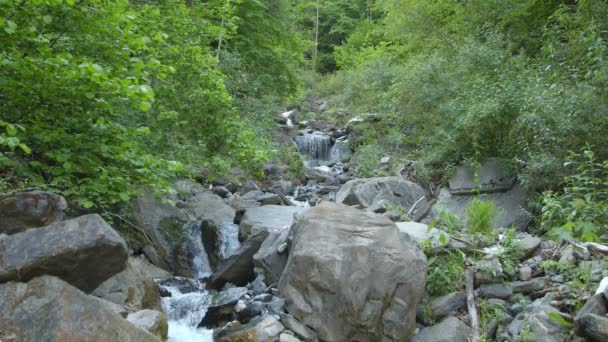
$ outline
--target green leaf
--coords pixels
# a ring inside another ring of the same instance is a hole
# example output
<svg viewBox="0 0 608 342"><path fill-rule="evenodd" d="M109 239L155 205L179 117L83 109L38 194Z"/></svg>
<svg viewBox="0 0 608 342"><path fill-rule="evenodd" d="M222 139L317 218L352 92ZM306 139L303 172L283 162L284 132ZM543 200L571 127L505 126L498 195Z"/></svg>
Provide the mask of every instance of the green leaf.
<svg viewBox="0 0 608 342"><path fill-rule="evenodd" d="M22 143L19 143L18 146L23 152L27 154L31 154L32 152L30 148L26 145Z"/></svg>
<svg viewBox="0 0 608 342"><path fill-rule="evenodd" d="M565 327L567 327L569 328L573 326L573 324L565 320L562 316L555 312L550 312L549 314L548 312L548 317L553 321Z"/></svg>

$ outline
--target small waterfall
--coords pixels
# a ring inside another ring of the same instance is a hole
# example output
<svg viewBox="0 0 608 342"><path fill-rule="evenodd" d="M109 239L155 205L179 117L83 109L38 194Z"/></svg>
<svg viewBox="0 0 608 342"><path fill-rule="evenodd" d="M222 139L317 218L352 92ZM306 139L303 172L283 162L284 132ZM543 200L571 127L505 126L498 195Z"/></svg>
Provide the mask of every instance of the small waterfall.
<svg viewBox="0 0 608 342"><path fill-rule="evenodd" d="M293 110L285 112L281 114L286 120L287 118L287 126L290 127L294 126L294 123L292 119L292 115L293 117L295 113L296 115L298 111L297 109L293 109Z"/></svg>
<svg viewBox="0 0 608 342"><path fill-rule="evenodd" d="M312 159L320 161L329 161L331 154L330 155L332 144L331 137L321 132L315 132L307 134L301 135L294 137L297 148L300 153L308 155Z"/></svg>
<svg viewBox="0 0 608 342"><path fill-rule="evenodd" d="M208 258L207 254L202 243L201 230L201 222L196 222L198 223L193 224L191 230L190 238L188 242L188 249L192 258L192 270L193 276L197 279L205 278L211 275L211 267Z"/></svg>
<svg viewBox="0 0 608 342"><path fill-rule="evenodd" d="M225 259L233 255L240 246L240 243L238 238L239 232L239 226L235 224L228 223L220 225L218 232L218 240L217 242L219 255L221 259Z"/></svg>
<svg viewBox="0 0 608 342"><path fill-rule="evenodd" d="M198 326L206 314L208 305L210 304L210 297L208 291L204 290L205 284L197 280L178 277L157 282L157 286L169 292L171 296L162 298L161 303L163 310L166 314L169 322L168 342L213 342L213 331L208 329L198 328Z"/></svg>

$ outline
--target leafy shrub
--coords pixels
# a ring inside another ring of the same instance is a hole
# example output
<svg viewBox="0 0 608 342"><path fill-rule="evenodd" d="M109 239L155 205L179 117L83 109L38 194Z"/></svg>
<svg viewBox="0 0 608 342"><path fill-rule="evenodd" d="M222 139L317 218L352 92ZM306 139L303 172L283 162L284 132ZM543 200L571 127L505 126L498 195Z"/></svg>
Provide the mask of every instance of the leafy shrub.
<svg viewBox="0 0 608 342"><path fill-rule="evenodd" d="M432 256L430 256L428 260L427 290L431 296L439 296L462 289L465 283L465 263L464 256L459 250L451 250L444 254Z"/></svg>
<svg viewBox="0 0 608 342"><path fill-rule="evenodd" d="M466 218L468 231L471 233L488 234L492 232L495 218L498 214L498 210L493 201L483 201L475 197L467 206L465 210L465 216Z"/></svg>
<svg viewBox="0 0 608 342"><path fill-rule="evenodd" d="M597 158L591 147L587 146L578 153L570 152L564 166L569 168L573 173L564 178L562 192L557 193L549 191L544 193L541 199L542 204L540 228L540 232L546 232L551 236L557 239L565 238L578 239L585 241L608 241L608 178L608 161L598 162Z"/></svg>
<svg viewBox="0 0 608 342"><path fill-rule="evenodd" d="M382 151L380 147L376 145L364 145L355 151L354 155L352 158L352 162L356 167L356 176L360 178L368 178L374 176L374 171L378 165L378 163L382 156Z"/></svg>

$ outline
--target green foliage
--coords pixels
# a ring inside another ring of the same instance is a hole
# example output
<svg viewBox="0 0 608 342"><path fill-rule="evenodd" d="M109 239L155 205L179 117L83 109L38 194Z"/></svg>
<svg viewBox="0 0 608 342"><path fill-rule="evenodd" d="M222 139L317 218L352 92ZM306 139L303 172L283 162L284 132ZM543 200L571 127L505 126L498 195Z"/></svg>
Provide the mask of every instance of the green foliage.
<svg viewBox="0 0 608 342"><path fill-rule="evenodd" d="M492 232L495 218L498 214L498 210L493 201L483 201L475 197L467 206L465 210L465 214L467 223L467 228L470 233L489 234Z"/></svg>
<svg viewBox="0 0 608 342"><path fill-rule="evenodd" d="M267 161L268 108L278 106L283 98L294 95L298 84L293 69L301 59L302 44L290 34L290 7L287 1L244 1L216 0L199 2L158 0L64 1L0 1L0 59L2 66L0 75L0 179L11 179L10 184L22 183L63 193L75 205L82 208L104 208L126 202L137 193L141 185L147 184L159 192L167 191L171 181L191 166L207 169L211 176L224 174L236 165L253 175L261 176L262 165ZM259 94L274 94L261 101ZM245 115L249 111L257 113L252 117ZM243 77L231 77L225 85L226 75Z"/></svg>
<svg viewBox="0 0 608 342"><path fill-rule="evenodd" d="M352 163L356 165L356 176L360 178L368 178L374 176L374 171L378 165L382 153L380 149L377 145L365 145L358 149L357 149L352 159Z"/></svg>
<svg viewBox="0 0 608 342"><path fill-rule="evenodd" d="M509 229L506 233L501 243L502 249L498 256L504 270L507 274L511 274L515 272L521 260L524 255L524 251L519 243L515 238L515 229Z"/></svg>
<svg viewBox="0 0 608 342"><path fill-rule="evenodd" d="M608 186L608 162L601 163L597 161L597 157L590 146L586 146L580 153L570 152L564 165L571 170L571 174L565 177L563 183L563 189L561 193L546 192L541 199L542 205L542 211L540 227L541 232L546 232L551 236L558 240L562 238L577 239L589 242L607 241L608 237Z"/></svg>
<svg viewBox="0 0 608 342"><path fill-rule="evenodd" d="M428 259L427 290L431 296L439 296L462 289L465 283L465 263L464 256L459 250L451 250L444 254L431 256Z"/></svg>
<svg viewBox="0 0 608 342"><path fill-rule="evenodd" d="M593 1L579 1L566 7L562 1L515 0L503 1L426 1L399 0L378 2L378 7L385 16L377 22L360 24L335 54L343 69L329 77L323 90L331 102L356 114L370 112L393 118L389 130L396 136L401 136L400 146L393 149L417 161L421 180L439 182L451 167L465 160L482 160L488 157L503 157L518 166L519 180L531 189L538 191L556 187L564 174L561 165L565 151L579 148L588 141L597 147L598 160L604 160L608 154L602 139L608 129L606 115L608 68L604 62L608 56L607 24L602 16L608 13L608 3ZM381 120L370 125L365 143L376 143L383 146L380 138L388 135Z"/></svg>

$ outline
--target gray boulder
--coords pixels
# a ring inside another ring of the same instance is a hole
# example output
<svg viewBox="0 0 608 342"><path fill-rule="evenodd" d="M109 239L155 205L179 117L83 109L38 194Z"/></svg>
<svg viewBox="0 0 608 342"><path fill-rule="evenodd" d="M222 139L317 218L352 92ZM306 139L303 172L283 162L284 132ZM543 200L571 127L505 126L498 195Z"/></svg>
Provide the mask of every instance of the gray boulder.
<svg viewBox="0 0 608 342"><path fill-rule="evenodd" d="M284 227L288 227L292 225L294 218L294 214L301 212L303 208L292 206L265 205L265 206L249 208L245 211L240 223L240 239L243 241L253 234L254 235L261 231L266 231L268 232L280 230Z"/></svg>
<svg viewBox="0 0 608 342"><path fill-rule="evenodd" d="M452 194L470 194L478 192L482 193L504 191L511 189L515 182L515 176L513 171L509 166L507 161L496 158L490 158L484 162L476 172L471 167L465 166L460 166L456 168L456 173L449 179L449 187Z"/></svg>
<svg viewBox="0 0 608 342"><path fill-rule="evenodd" d="M496 193L490 193L478 196L460 196L452 195L448 189L444 188L440 191L437 202L432 208L431 213L427 219L436 219L440 217L440 213L444 211L464 220L466 208L471 201L476 198L480 198L481 200L494 202L499 212L493 224L498 227L509 227L513 226L519 230L526 230L532 217L528 210L531 197L520 185L516 185L514 188L506 192Z"/></svg>
<svg viewBox="0 0 608 342"><path fill-rule="evenodd" d="M284 331L284 326L275 318L271 315L254 318L248 324L234 328L223 329L214 334L214 341L225 342L266 341L277 341L282 331Z"/></svg>
<svg viewBox="0 0 608 342"><path fill-rule="evenodd" d="M0 285L0 338L4 341L114 341L137 342L161 342L158 338L148 332L133 325L123 318L101 299L86 294L56 277L48 276L42 276L25 283L11 282Z"/></svg>
<svg viewBox="0 0 608 342"><path fill-rule="evenodd" d="M210 328L216 327L223 323L231 321L233 314L233 310L239 299L247 294L247 288L243 287L234 287L216 294L212 297L205 316L201 322L200 325Z"/></svg>
<svg viewBox="0 0 608 342"><path fill-rule="evenodd" d="M279 283L279 291L287 302L286 310L300 321L315 330L321 340L336 341L354 340L363 341L393 340L398 341L410 340L415 328L416 306L423 294L426 278L427 262L425 256L413 240L399 232L396 226L388 219L343 205L326 202L304 212L293 228L294 236L287 264Z"/></svg>
<svg viewBox="0 0 608 342"><path fill-rule="evenodd" d="M55 275L86 292L92 291L104 281L125 268L128 255L126 244L119 234L98 215L92 214L65 221L58 222L42 228L32 229L13 235L0 235L0 283L11 281L27 281L33 278L44 274Z"/></svg>
<svg viewBox="0 0 608 342"><path fill-rule="evenodd" d="M0 197L0 234L13 234L18 233L30 228L45 226L60 220L64 219L64 212L68 207L67 203L63 197L52 193L36 191L26 192L16 193L10 196Z"/></svg>
<svg viewBox="0 0 608 342"><path fill-rule="evenodd" d="M253 259L254 254L258 252L263 242L269 234L267 231L261 231L244 242L234 254L220 263L210 279L208 286L213 289L220 289L227 283L231 283L240 286L244 285L255 278Z"/></svg>
<svg viewBox="0 0 608 342"><path fill-rule="evenodd" d="M349 181L339 190L336 196L336 202L352 206L357 205L366 208L374 208L378 206L380 202L389 203L402 207L405 211L409 211L417 201L424 197L416 206L411 214L414 221L418 221L427 214L430 207L426 197L426 193L423 188L416 184L398 177L376 177L378 178L361 179L357 179Z"/></svg>
<svg viewBox="0 0 608 342"><path fill-rule="evenodd" d="M469 341L469 329L467 325L456 317L448 317L436 325L422 329L419 334L413 337L412 342L465 342Z"/></svg>
<svg viewBox="0 0 608 342"><path fill-rule="evenodd" d="M125 270L113 276L105 281L91 293L96 296L119 305L126 305L135 310L149 309L160 310L160 294L154 280L157 279L164 279L172 277L170 273L151 264L144 258L140 257L129 257Z"/></svg>
<svg viewBox="0 0 608 342"><path fill-rule="evenodd" d="M209 191L204 191L206 192L199 193L187 201L189 207L192 211L197 220L201 220L205 219L210 221L217 225L220 225L226 223L233 223L236 213L235 209L226 204L221 197Z"/></svg>
<svg viewBox="0 0 608 342"><path fill-rule="evenodd" d="M134 204L134 213L137 221L153 244L153 246L147 248L149 257L153 264L171 272L174 265L174 249L184 243L191 229L189 223L192 219L186 212L163 201L155 196L151 191L146 191L142 197L135 199Z"/></svg>
<svg viewBox="0 0 608 342"><path fill-rule="evenodd" d="M438 321L449 315L451 313L458 310L466 305L466 295L462 292L454 292L434 299L429 305L427 314L426 315L423 308L417 311L417 320L423 324L427 324Z"/></svg>
<svg viewBox="0 0 608 342"><path fill-rule="evenodd" d="M287 262L287 255L286 246L290 230L289 228L284 227L282 230L271 232L262 244L258 252L254 255L253 260L255 266L264 270L264 275L269 283L278 283Z"/></svg>
<svg viewBox="0 0 608 342"><path fill-rule="evenodd" d="M288 329L297 335L301 340L308 342L314 342L318 341L317 334L309 328L300 322L294 317L288 314L279 314L282 324Z"/></svg>
<svg viewBox="0 0 608 342"><path fill-rule="evenodd" d="M160 338L163 342L167 340L168 330L168 324L167 319L164 313L156 310L150 310L146 309L135 313L129 314L126 319L132 324L153 334Z"/></svg>

